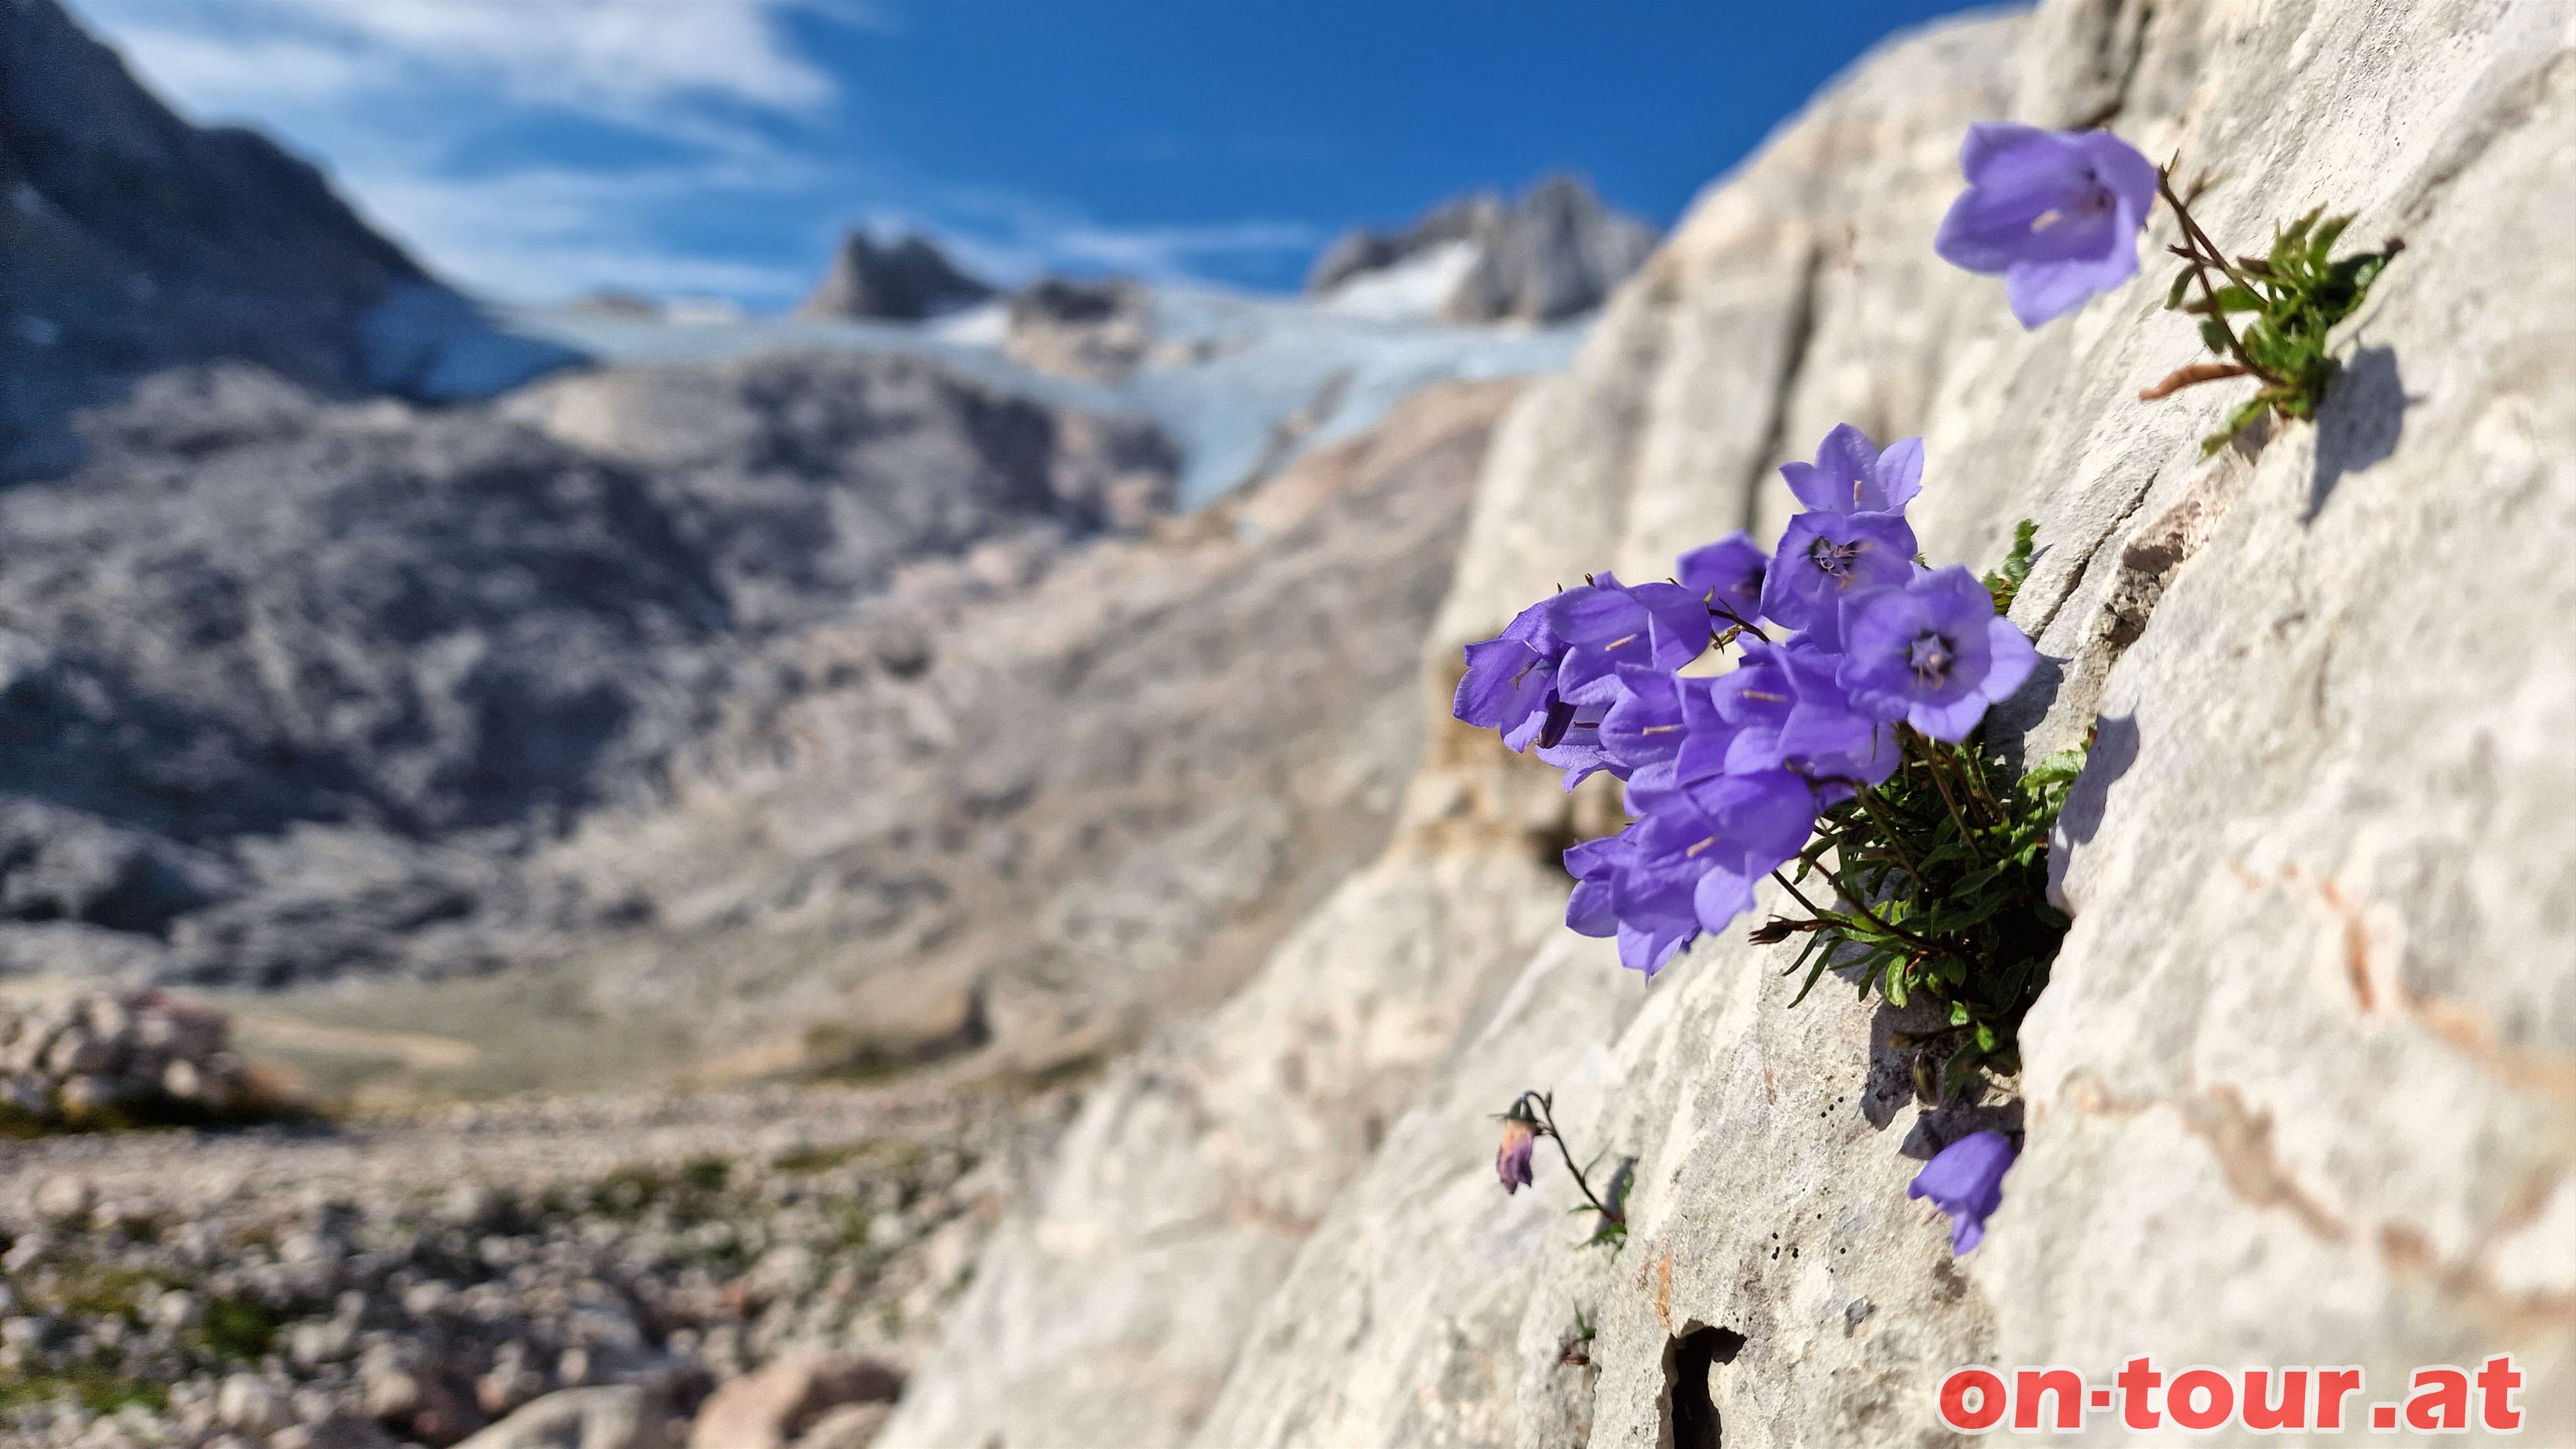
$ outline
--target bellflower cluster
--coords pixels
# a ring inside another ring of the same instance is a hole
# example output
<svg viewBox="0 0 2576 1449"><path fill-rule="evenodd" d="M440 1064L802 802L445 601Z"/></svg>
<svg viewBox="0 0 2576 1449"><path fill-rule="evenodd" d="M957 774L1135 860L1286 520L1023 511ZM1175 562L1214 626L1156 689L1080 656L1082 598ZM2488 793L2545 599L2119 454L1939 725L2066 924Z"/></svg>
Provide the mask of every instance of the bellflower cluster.
<svg viewBox="0 0 2576 1449"><path fill-rule="evenodd" d="M1741 532L1681 556L1674 581L1627 585L1604 573L1523 611L1498 638L1469 646L1454 713L1563 768L1568 789L1597 770L1623 780L1632 821L1618 836L1579 843L1564 858L1576 881L1566 919L1576 932L1616 939L1623 963L1651 977L1702 932L1719 930L1753 906L1755 884L1806 852L1821 814L1888 780L1904 756L1902 731L1955 745L2029 674L2036 652L1964 568L1926 569L1903 511L1919 491L1924 456L1918 438L1880 449L1855 428L1837 427L1814 458L1781 470L1805 508L1767 553ZM1717 643L1731 647L1735 667L1723 673L1682 673Z"/></svg>

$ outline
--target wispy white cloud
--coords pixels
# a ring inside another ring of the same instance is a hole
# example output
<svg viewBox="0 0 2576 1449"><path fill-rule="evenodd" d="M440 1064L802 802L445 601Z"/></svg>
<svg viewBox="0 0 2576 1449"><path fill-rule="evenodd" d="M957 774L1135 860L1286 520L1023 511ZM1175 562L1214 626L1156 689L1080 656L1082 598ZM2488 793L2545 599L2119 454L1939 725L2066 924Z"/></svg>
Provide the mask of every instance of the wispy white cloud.
<svg viewBox="0 0 2576 1449"><path fill-rule="evenodd" d="M522 105L550 106L654 130L681 120L710 102L775 112L809 112L835 97L834 80L793 51L783 20L793 10L821 8L847 21L863 14L845 3L819 8L809 0L193 0L83 0L82 12L109 32L146 74L200 114L258 114L279 104L343 101L396 88L468 91Z"/></svg>
<svg viewBox="0 0 2576 1449"><path fill-rule="evenodd" d="M1112 271L1158 280L1202 277L1208 262L1307 251L1324 238L1308 223L1257 219L1200 224L1106 223L1051 200L1016 191L951 185L939 188L927 209L878 212L867 221L877 231L921 230L935 235L965 263L987 276L1017 281L1050 271Z"/></svg>
<svg viewBox="0 0 2576 1449"><path fill-rule="evenodd" d="M808 269L688 253L662 243L660 221L676 209L707 204L738 184L777 178L740 174L720 165L603 174L558 168L526 168L495 176L462 178L393 174L359 178L369 219L435 261L440 270L500 299L544 301L579 291L615 289L654 295L717 294L765 302L790 298L813 283Z"/></svg>
<svg viewBox="0 0 2576 1449"><path fill-rule="evenodd" d="M1256 220L1212 225L1107 224L1048 198L924 178L836 128L840 85L797 48L800 22L901 30L892 0L71 0L87 23L124 52L140 77L197 119L256 123L323 164L356 207L446 277L499 299L548 300L599 287L727 294L759 306L787 301L812 284L840 218L932 235L975 271L1011 283L1048 271L1115 271L1162 279L1228 272L1227 261L1304 250L1320 239L1305 225ZM649 144L613 163L579 164L525 139L525 125L569 117ZM721 211L773 219L787 232L749 261L695 224Z"/></svg>

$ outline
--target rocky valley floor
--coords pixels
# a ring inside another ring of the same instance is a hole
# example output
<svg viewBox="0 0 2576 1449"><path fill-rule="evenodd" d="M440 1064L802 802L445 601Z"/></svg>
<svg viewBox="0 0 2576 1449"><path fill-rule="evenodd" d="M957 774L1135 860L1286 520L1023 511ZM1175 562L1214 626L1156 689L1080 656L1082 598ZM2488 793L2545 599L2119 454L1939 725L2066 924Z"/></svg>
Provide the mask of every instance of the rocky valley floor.
<svg viewBox="0 0 2576 1449"><path fill-rule="evenodd" d="M811 1087L461 1107L426 1117L213 1134L141 1133L55 1137L10 1145L0 1160L0 1441L36 1445L347 1446L455 1443L629 1449L678 1444L704 1419L698 1444L863 1445L966 1275L1017 1162L1048 1139L1065 1097Z"/></svg>

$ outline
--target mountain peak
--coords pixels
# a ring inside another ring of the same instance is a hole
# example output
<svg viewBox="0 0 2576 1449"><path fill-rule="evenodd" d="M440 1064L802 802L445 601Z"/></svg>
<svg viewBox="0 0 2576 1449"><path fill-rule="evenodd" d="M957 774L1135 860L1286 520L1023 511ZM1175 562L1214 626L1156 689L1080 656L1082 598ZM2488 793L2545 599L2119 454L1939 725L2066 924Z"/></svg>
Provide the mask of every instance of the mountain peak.
<svg viewBox="0 0 2576 1449"><path fill-rule="evenodd" d="M909 234L892 243L881 243L863 229L847 232L822 283L797 311L803 317L914 321L974 304L995 295L994 287L959 270L937 246L919 234Z"/></svg>
<svg viewBox="0 0 2576 1449"><path fill-rule="evenodd" d="M1605 207L1584 178L1569 172L1544 175L1514 202L1489 189L1462 194L1434 206L1401 232L1350 229L1323 251L1309 275L1306 291L1319 297L1343 293L1353 282L1442 255L1464 252L1471 257L1453 278L1444 275L1438 315L1455 322L1554 321L1596 308L1653 250L1661 235L1649 222Z"/></svg>

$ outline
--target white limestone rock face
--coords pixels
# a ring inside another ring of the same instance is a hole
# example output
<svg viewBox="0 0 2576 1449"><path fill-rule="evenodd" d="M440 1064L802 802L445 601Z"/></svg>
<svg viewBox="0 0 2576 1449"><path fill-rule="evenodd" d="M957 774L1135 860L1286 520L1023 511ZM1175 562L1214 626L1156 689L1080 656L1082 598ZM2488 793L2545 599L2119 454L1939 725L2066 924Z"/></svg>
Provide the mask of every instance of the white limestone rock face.
<svg viewBox="0 0 2576 1449"><path fill-rule="evenodd" d="M1433 658L1588 568L1660 576L1677 550L1790 508L1768 469L1839 421L1929 440L1918 531L1931 561L1991 564L2020 516L2038 520L2045 553L2016 611L2051 660L2004 723L2033 752L2102 733L2060 839L2063 892L2080 914L2029 1030L2019 1100L1918 1111L1904 1021L1829 986L1791 1012L1784 951L1706 942L1645 994L1585 943L1544 943L1496 1013L1469 1025L1377 1154L1286 1266L1197 1432L1200 1444L1676 1445L1719 1423L1727 1444L1938 1444L1932 1385L1957 1363L2077 1364L2100 1380L2134 1352L2181 1364L2362 1363L2385 1398L2408 1366L2519 1354L2527 1409L2544 1436L2576 1421L2576 1270L2560 1246L2576 1159L2576 923L2565 898L2576 720L2575 578L2553 551L2576 532L2576 279L2561 265L2576 154L2569 4L2069 4L1937 30L1882 53L1708 197L1612 307L1572 376L1529 392L1496 442ZM2345 334L2346 373L2322 415L2203 460L2198 442L2240 394L2222 385L2147 406L2134 393L2195 352L2188 321L2161 313L2160 271L2035 334L2013 325L1996 282L1949 271L1929 251L1966 121L2001 114L2053 125L2100 124L2215 176L2201 220L2240 250L2320 202L2357 213L2355 244L2402 234L2410 247ZM1514 1200L1491 1184L1492 1114L1522 1086L1552 1086L1579 1145L1640 1156L1631 1241L1614 1257L1582 1248L1561 1171ZM2028 1146L1983 1250L1954 1263L1942 1223L1903 1193L1921 1157L1983 1125L2026 1126ZM1585 1365L1562 1362L1577 1310L1599 1325Z"/></svg>
<svg viewBox="0 0 2576 1449"><path fill-rule="evenodd" d="M1908 1056L1888 1046L1889 1025L1836 989L1785 1015L1784 952L1708 944L1651 991L1606 946L1559 930L1540 948L1481 1037L1468 1037L1310 1241L1253 1332L1197 1442L1206 1449L1251 1445L1582 1444L1600 1403L1641 1421L1652 1446L1667 1343L1702 1327L1750 1339L1714 1382L1731 1432L1756 1419L1794 1437L1810 1424L1861 1437L1905 1416L1909 1375L1976 1359L1990 1340L1991 1320L1902 1195L1914 1164L1897 1152L1914 1127ZM1787 513L1770 469L1846 416L1884 438L1920 423L1982 282L1953 273L1921 246L1954 190L1957 135L2010 101L2018 17L1943 26L1875 56L1700 204L1610 311L1571 375L1532 387L1496 441L1434 644L1436 658L1494 632L1530 600L1607 563L1630 579L1667 575L1679 549ZM1562 1165L1544 1152L1533 1193L1506 1200L1494 1179L1492 1121L1522 1088L1550 1089L1580 1155L1639 1156L1631 1244L1616 1254L1590 1246ZM1579 1315L1599 1328L1586 1364L1565 1361Z"/></svg>
<svg viewBox="0 0 2576 1449"><path fill-rule="evenodd" d="M879 1442L883 1449L1000 1442L1010 1446L1175 1445L1203 1418L1249 1324L1343 1184L1364 1166L1430 1065L1442 1054L1498 962L1517 961L1552 923L1563 897L1532 853L1428 856L1402 849L1347 883L1277 953L1245 992L1203 1024L1168 1036L1119 1069L1087 1100L1034 1204L1003 1224L951 1319L942 1349L915 1379Z"/></svg>
<svg viewBox="0 0 2576 1449"><path fill-rule="evenodd" d="M1776 527L1791 505L1769 470L1840 421L1929 443L1918 531L1932 562L1993 563L2018 517L2036 518L2045 552L2015 611L2050 660L2002 721L2001 743L2039 752L2101 732L2057 852L2077 924L2026 1035L2025 1077L1981 1105L1920 1109L1905 1020L1829 984L1792 1012L1785 951L1708 941L1643 993L1594 946L1550 933L1528 964L1443 957L1443 987L1408 972L1410 1021L1441 1019L1429 995L1519 977L1492 1013L1451 1002L1455 1047L1409 1049L1392 1086L1428 1077L1363 1171L1343 1147L1306 1157L1294 1215L1235 1209L1230 1239L1152 1226L1070 1235L1011 1314L988 1295L985 1342L1096 1310L1111 1282L1131 1315L1192 1303L1190 1325L1125 1337L1070 1377L1075 1401L1152 1407L1008 1431L1013 1448L1126 1429L1141 1443L1645 1445L1943 1443L1931 1391L1958 1363L2075 1364L2101 1378L2134 1352L2181 1364L2362 1363L2387 1397L2405 1367L2517 1352L2534 1426L2576 1423L2576 1267L2555 1240L2575 1201L2576 984L2567 877L2576 721L2576 579L2553 552L2576 532L2576 278L2560 265L2576 158L2570 4L2070 3L1928 31L1877 56L1706 198L1611 308L1571 376L1531 389L1500 432L1429 654L1434 697L1457 647L1588 568L1660 576L1675 553L1734 526ZM1968 120L2104 125L2213 179L2199 215L2240 250L2315 204L2356 211L2355 244L2403 234L2410 247L2344 335L2347 370L2322 415L2203 459L2198 442L2240 395L2224 385L2148 406L2134 394L2196 351L2188 320L2161 313L2160 271L2034 334L2012 324L1997 283L1949 270L1929 250ZM1590 812L1552 815L1448 735L1417 780L1400 855L1311 929L1349 932L1345 973L1388 969L1362 931L1470 895L1421 867L1421 852L1539 837ZM1212 1122L1305 1122L1298 1095L1253 1069L1142 1112L1168 1065L1115 1083L1065 1152L1059 1187L1164 1162L1198 1222L1217 1214L1216 1170ZM1513 1199L1492 1184L1492 1114L1523 1086L1551 1087L1581 1149L1639 1156L1631 1240L1614 1256L1583 1247L1561 1169ZM1982 1251L1953 1262L1942 1222L1903 1193L1921 1158L1980 1126L2026 1127L2028 1145ZM1257 1061L1294 1028L1247 1005L1299 983L1298 1012L1329 1017L1337 976L1287 951L1197 1053ZM1599 1334L1565 1362L1577 1311Z"/></svg>
<svg viewBox="0 0 2576 1449"><path fill-rule="evenodd" d="M1241 1357L1194 1443L1240 1449L1271 1445L1509 1443L1521 1362L1491 1349L1516 1335L1526 1307L1531 1265L1552 1241L1582 1239L1596 1219L1567 1215L1581 1202L1553 1148L1541 1143L1535 1190L1505 1198L1498 1185L1494 1156L1499 1130L1494 1118L1526 1088L1553 1087L1558 1117L1584 1157L1613 1144L1588 1127L1610 1061L1605 1045L1645 998L1634 977L1622 982L1608 944L1564 933L1545 945L1481 1030L1471 1034L1393 1129L1373 1162L1320 1222L1246 1337ZM1589 1171L1595 1191L1607 1191L1621 1154L1615 1150ZM1562 1336L1575 1334L1569 1309Z"/></svg>
<svg viewBox="0 0 2576 1449"><path fill-rule="evenodd" d="M2576 532L2576 278L2559 259L2576 211L2576 7L2424 4L2257 24L2232 5L2154 22L2146 53L2183 17L2212 64L2180 141L2241 166L2249 184L2212 194L2221 236L2251 232L2266 189L2290 212L2322 199L2360 211L2356 235L2402 234L2410 245L2353 330L2351 370L2316 426L2285 429L2225 483L2157 484L2059 612L2042 647L2104 652L2074 613L2124 581L2096 579L2112 557L2133 577L2165 566L2160 599L2099 685L2104 745L2074 810L2064 888L2079 918L2027 1033L2031 1140L1977 1276L1996 1301L2006 1361L2098 1364L2146 1350L2171 1363L2361 1363L2375 1398L2396 1398L2409 1367L2517 1353L2534 1433L2576 1433L2576 1276L2532 1231L2551 1220L2576 1162L2576 924L2567 907L2576 770L2563 746L2576 722L2576 579L2556 553ZM2198 556L2162 564L2198 536Z"/></svg>

